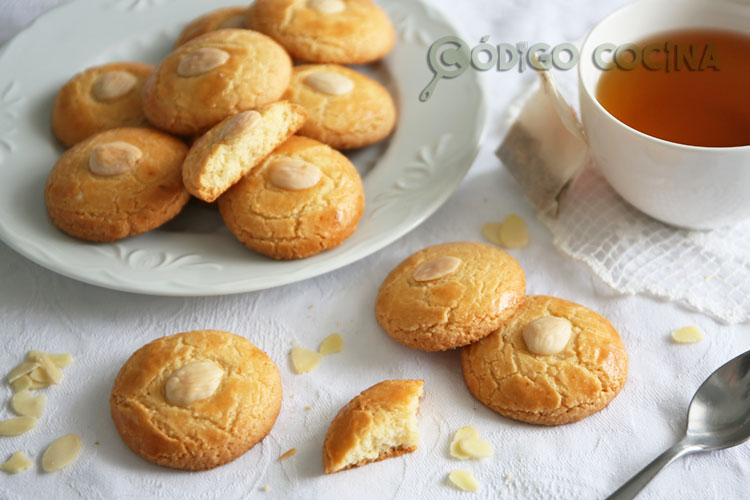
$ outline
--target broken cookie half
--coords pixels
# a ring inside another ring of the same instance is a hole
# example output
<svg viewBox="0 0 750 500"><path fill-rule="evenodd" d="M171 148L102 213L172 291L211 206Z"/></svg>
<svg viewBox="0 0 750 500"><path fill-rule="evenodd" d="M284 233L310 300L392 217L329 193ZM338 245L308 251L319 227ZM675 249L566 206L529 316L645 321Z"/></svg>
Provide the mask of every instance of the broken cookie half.
<svg viewBox="0 0 750 500"><path fill-rule="evenodd" d="M424 381L420 380L386 380L367 389L353 399L339 411L329 427L323 446L323 459L325 472L329 474L412 452L417 449L419 434L417 414L423 392Z"/></svg>

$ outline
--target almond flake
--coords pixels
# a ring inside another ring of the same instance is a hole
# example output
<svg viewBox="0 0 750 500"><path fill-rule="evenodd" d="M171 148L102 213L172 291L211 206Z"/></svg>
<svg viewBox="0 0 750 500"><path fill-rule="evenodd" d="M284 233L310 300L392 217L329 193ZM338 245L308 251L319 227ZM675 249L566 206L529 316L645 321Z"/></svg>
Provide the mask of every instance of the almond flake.
<svg viewBox="0 0 750 500"><path fill-rule="evenodd" d="M315 369L320 363L324 357L319 353L299 346L295 346L290 350L290 355L294 371L298 374L308 373Z"/></svg>
<svg viewBox="0 0 750 500"><path fill-rule="evenodd" d="M460 490L464 491L475 492L480 489L480 485L474 476L469 470L457 469L452 471L451 472L448 478L451 484Z"/></svg>
<svg viewBox="0 0 750 500"><path fill-rule="evenodd" d="M81 450L82 445L79 436L73 434L69 434L58 439L51 444L44 453L42 457L42 467L45 472L54 472L70 465L76 460Z"/></svg>
<svg viewBox="0 0 750 500"><path fill-rule="evenodd" d="M32 466L32 462L26 457L24 453L20 451L16 451L9 460L0 465L0 470L10 474L16 474L22 472L26 470Z"/></svg>
<svg viewBox="0 0 750 500"><path fill-rule="evenodd" d="M8 419L0 422L0 436L18 436L34 428L36 424L37 420L36 418L27 416L21 416Z"/></svg>
<svg viewBox="0 0 750 500"><path fill-rule="evenodd" d="M340 334L334 333L325 338L320 345L319 350L320 355L327 355L341 352L343 349L343 340Z"/></svg>

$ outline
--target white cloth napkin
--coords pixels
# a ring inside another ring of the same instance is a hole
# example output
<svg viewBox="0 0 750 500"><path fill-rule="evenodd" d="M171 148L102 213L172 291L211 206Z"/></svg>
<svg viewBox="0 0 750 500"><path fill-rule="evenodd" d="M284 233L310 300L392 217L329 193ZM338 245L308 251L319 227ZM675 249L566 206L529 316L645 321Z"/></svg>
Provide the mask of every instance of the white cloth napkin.
<svg viewBox="0 0 750 500"><path fill-rule="evenodd" d="M399 498L596 499L607 495L679 437L691 395L707 375L724 362L750 347L748 326L725 326L676 304L615 293L585 266L556 252L549 231L535 220L533 211L492 153L502 139L498 117L533 75L487 73L485 77L492 119L477 162L459 189L437 213L412 233L367 259L317 279L267 291L223 297L187 298L150 297L103 290L62 277L31 263L0 243L0 313L3 343L0 366L9 371L32 348L75 354L74 364L65 370L63 385L46 390L48 406L36 429L24 436L0 439L0 461L19 448L32 457L34 468L16 476L0 475L0 498L10 500L37 498L72 499L232 499L236 498L325 499ZM402 347L383 334L374 320L373 305L377 288L389 270L409 254L427 245L454 240L479 240L481 226L513 212L522 215L530 225L531 243L528 248L512 252L526 269L529 292L556 295L587 305L608 317L621 333L630 355L630 378L622 392L607 409L579 423L552 428L525 425L499 417L471 397L463 385L457 352L424 353ZM248 337L279 364L285 393L281 414L269 437L235 462L209 472L186 473L153 466L128 450L116 433L109 415L108 399L113 379L121 365L136 348L159 336L197 328L221 328ZM322 474L321 446L329 422L341 406L366 387L386 378L424 378L426 394L420 410L421 443L416 453L330 476ZM565 2L494 0L462 2L437 0L432 3L448 14L472 45L487 33L497 41L540 40L550 42L579 39L593 23L619 4L588 0ZM642 495L642 499L744 499L750 474L750 444L728 450L686 457L668 468ZM314 349L332 331L343 334L344 352L326 358L316 372L294 376L287 355L294 342ZM39 473L39 458L45 447L59 436L73 431L83 438L81 458L70 468L54 474ZM473 425L495 445L495 457L482 461L456 461L446 454L453 433L463 425ZM458 492L446 484L447 473L456 468L471 469L483 486L477 495ZM690 346L675 346L667 339L672 328L695 323L707 334L704 342ZM0 19L12 5L17 27L36 13L35 2L0 2ZM276 458L294 446L298 454L280 463ZM415 76L429 81L427 67L415 69ZM5 387L0 393L6 402L12 393ZM12 414L4 405L0 419ZM6 26L0 37L11 34Z"/></svg>

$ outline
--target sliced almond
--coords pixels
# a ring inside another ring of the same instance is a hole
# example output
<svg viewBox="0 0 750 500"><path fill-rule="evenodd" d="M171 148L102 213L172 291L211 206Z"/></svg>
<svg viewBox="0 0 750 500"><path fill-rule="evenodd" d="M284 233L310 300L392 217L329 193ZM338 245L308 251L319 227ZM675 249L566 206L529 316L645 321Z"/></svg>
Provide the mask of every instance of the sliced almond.
<svg viewBox="0 0 750 500"><path fill-rule="evenodd" d="M57 367L61 369L65 368L71 364L73 360L72 355L67 353L63 354L56 354L46 353L49 357ZM44 352L37 350L30 350L27 355L27 361L38 362L40 355Z"/></svg>
<svg viewBox="0 0 750 500"><path fill-rule="evenodd" d="M307 373L313 370L319 365L323 358L323 356L319 353L299 346L295 346L290 350L290 355L293 367L296 373L299 374Z"/></svg>
<svg viewBox="0 0 750 500"><path fill-rule="evenodd" d="M703 340L703 335L700 329L694 326L689 326L680 328L672 332L672 338L675 343L682 344L691 344L699 342Z"/></svg>
<svg viewBox="0 0 750 500"><path fill-rule="evenodd" d="M466 426L459 429L456 433L450 445L450 455L459 459L467 459L471 456L463 452L459 445L461 440L469 438L478 438L479 436L477 429L472 426Z"/></svg>
<svg viewBox="0 0 750 500"><path fill-rule="evenodd" d="M92 173L102 176L115 176L129 171L134 168L142 156L142 151L137 147L124 141L115 141L108 143L102 144L94 148L91 153L89 159L89 168Z"/></svg>
<svg viewBox="0 0 750 500"><path fill-rule="evenodd" d="M318 167L302 160L294 158L283 158L272 163L269 167L269 179L272 184L282 189L297 191L307 189L314 186L320 181L322 174Z"/></svg>
<svg viewBox="0 0 750 500"><path fill-rule="evenodd" d="M62 379L62 373L60 370L52 360L49 355L45 353L41 353L39 356L39 361L40 367L45 373L52 384L59 384Z"/></svg>
<svg viewBox="0 0 750 500"><path fill-rule="evenodd" d="M420 264L415 270L413 274L413 279L417 282L424 282L433 281L444 277L456 272L463 261L459 258L451 256L441 256Z"/></svg>
<svg viewBox="0 0 750 500"><path fill-rule="evenodd" d="M82 447L80 437L74 434L70 434L62 437L53 442L46 450L42 457L42 467L45 472L54 472L70 465L77 459Z"/></svg>
<svg viewBox="0 0 750 500"><path fill-rule="evenodd" d="M346 6L343 0L309 0L308 5L311 8L316 10L321 13L326 14L332 14L340 12L344 10Z"/></svg>
<svg viewBox="0 0 750 500"><path fill-rule="evenodd" d="M137 78L132 74L126 71L111 71L102 75L97 79L92 88L92 93L97 100L104 101L108 101L117 99L129 93L135 86L137 82Z"/></svg>
<svg viewBox="0 0 750 500"><path fill-rule="evenodd" d="M192 77L201 75L225 64L230 59L230 54L223 50L210 47L206 47L197 49L182 57L178 65L177 74L183 77Z"/></svg>
<svg viewBox="0 0 750 500"><path fill-rule="evenodd" d="M306 76L304 82L312 88L320 92L330 95L343 95L351 92L354 87L354 81L347 77L338 73L330 71L317 71Z"/></svg>
<svg viewBox="0 0 750 500"><path fill-rule="evenodd" d="M258 111L252 110L241 112L232 117L224 126L220 133L220 137L222 141L231 141L248 133L260 125L262 118L261 114Z"/></svg>
<svg viewBox="0 0 750 500"><path fill-rule="evenodd" d="M487 458L492 456L494 452L492 444L478 437L467 437L462 439L458 442L458 446L463 454L467 455L471 458Z"/></svg>
<svg viewBox="0 0 750 500"><path fill-rule="evenodd" d="M245 28L245 23L243 15L236 15L238 16L233 16L229 18L219 25L218 29L240 29Z"/></svg>
<svg viewBox="0 0 750 500"><path fill-rule="evenodd" d="M72 354L66 353L60 354L47 354L53 362L58 368L62 369L72 364L73 358Z"/></svg>
<svg viewBox="0 0 750 500"><path fill-rule="evenodd" d="M20 451L16 451L9 460L0 465L0 470L10 474L16 474L22 472L26 470L32 466L32 462L26 457L24 453Z"/></svg>
<svg viewBox="0 0 750 500"><path fill-rule="evenodd" d="M495 222L491 222L484 224L481 231L484 238L489 242L499 246L502 246L500 239L500 231L503 223Z"/></svg>
<svg viewBox="0 0 750 500"><path fill-rule="evenodd" d="M327 355L341 352L343 349L343 340L340 334L334 333L325 338L320 345L319 350L320 355Z"/></svg>
<svg viewBox="0 0 750 500"><path fill-rule="evenodd" d="M33 370L29 373L29 377L30 377L32 381L40 384L45 384L45 386L49 386L52 383L47 374L39 365L38 367Z"/></svg>
<svg viewBox="0 0 750 500"><path fill-rule="evenodd" d="M167 380L165 386L165 395L167 400L173 404L181 406L187 406L196 401L207 399L215 394L224 376L224 371L220 365L213 361L197 361L184 366L172 374Z"/></svg>
<svg viewBox="0 0 750 500"><path fill-rule="evenodd" d="M451 471L448 478L451 484L460 490L464 491L475 492L480 489L480 485L470 470L459 469Z"/></svg>
<svg viewBox="0 0 750 500"><path fill-rule="evenodd" d="M499 242L502 247L510 249L523 247L527 245L529 241L529 235L527 226L525 222L520 216L511 213L502 223L499 233Z"/></svg>
<svg viewBox="0 0 750 500"><path fill-rule="evenodd" d="M37 421L36 417L24 416L7 419L1 422L0 423L0 436L18 436L34 428Z"/></svg>
<svg viewBox="0 0 750 500"><path fill-rule="evenodd" d="M32 380L29 390L37 390L44 389L52 385L48 382L39 382Z"/></svg>
<svg viewBox="0 0 750 500"><path fill-rule="evenodd" d="M546 316L535 320L525 326L522 333L522 337L529 351L537 355L552 355L557 354L564 350L568 343L572 335L572 325L570 321L565 318L550 316Z"/></svg>
<svg viewBox="0 0 750 500"><path fill-rule="evenodd" d="M30 373L35 369L39 367L39 363L27 361L22 363L17 366L9 373L7 378L9 383L13 383L17 379L26 375Z"/></svg>
<svg viewBox="0 0 750 500"><path fill-rule="evenodd" d="M28 375L24 375L14 380L11 384L14 394L25 390L29 390L31 387L33 382Z"/></svg>
<svg viewBox="0 0 750 500"><path fill-rule="evenodd" d="M25 390L15 393L11 400L11 406L18 415L40 418L44 410L46 403L46 397L43 395L34 396L29 390Z"/></svg>

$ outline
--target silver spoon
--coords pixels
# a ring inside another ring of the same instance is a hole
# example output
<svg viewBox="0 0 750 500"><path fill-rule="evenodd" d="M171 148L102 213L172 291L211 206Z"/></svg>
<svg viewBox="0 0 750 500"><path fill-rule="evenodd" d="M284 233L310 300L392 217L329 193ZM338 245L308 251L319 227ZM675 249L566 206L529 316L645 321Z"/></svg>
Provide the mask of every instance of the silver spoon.
<svg viewBox="0 0 750 500"><path fill-rule="evenodd" d="M689 407L686 433L679 442L664 452L610 496L606 500L620 500L633 499L663 469L678 458L689 453L717 450L736 446L750 439L750 350L725 364L708 377L695 394Z"/></svg>

